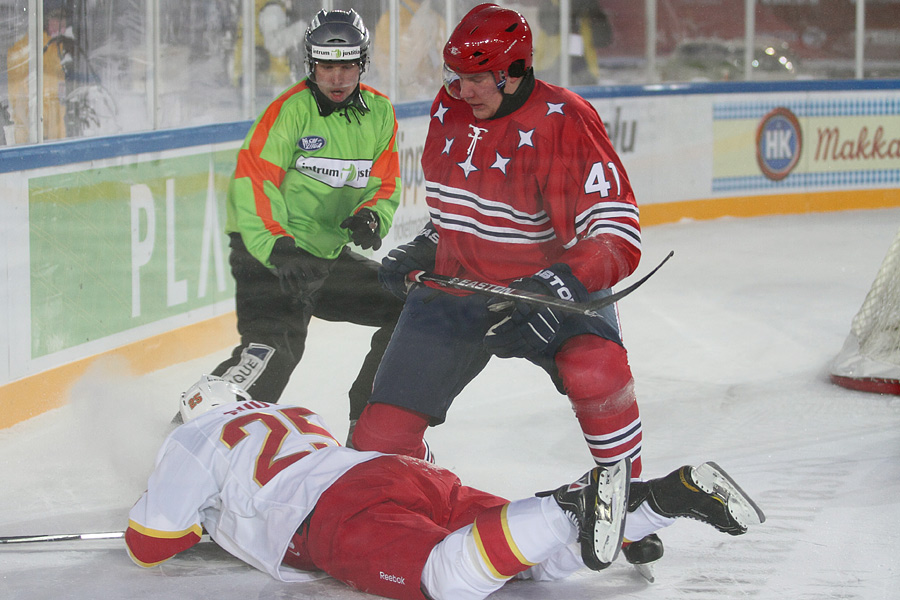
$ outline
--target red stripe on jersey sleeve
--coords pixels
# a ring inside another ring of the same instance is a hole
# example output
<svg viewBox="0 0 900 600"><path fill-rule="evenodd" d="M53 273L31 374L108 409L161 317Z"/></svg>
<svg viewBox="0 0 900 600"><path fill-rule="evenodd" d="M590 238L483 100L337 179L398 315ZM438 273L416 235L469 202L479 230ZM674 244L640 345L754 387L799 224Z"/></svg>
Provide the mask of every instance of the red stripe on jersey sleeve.
<svg viewBox="0 0 900 600"><path fill-rule="evenodd" d="M168 532L156 531L142 527L131 521L125 533L125 540L130 556L135 563L144 567L151 567L163 562L198 543L201 538L202 530L198 525L184 532Z"/></svg>
<svg viewBox="0 0 900 600"><path fill-rule="evenodd" d="M477 546L482 558L494 576L500 579L508 579L534 565L526 560L516 545L509 530L506 515L508 504L504 504L486 510L478 515L473 530Z"/></svg>

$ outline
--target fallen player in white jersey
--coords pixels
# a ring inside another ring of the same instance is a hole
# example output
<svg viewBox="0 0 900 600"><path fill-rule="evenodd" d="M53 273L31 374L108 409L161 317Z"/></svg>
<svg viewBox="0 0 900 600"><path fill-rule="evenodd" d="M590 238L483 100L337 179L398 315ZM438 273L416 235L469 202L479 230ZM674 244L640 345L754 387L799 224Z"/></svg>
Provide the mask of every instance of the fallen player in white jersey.
<svg viewBox="0 0 900 600"><path fill-rule="evenodd" d="M329 575L361 591L397 599L463 600L484 598L512 579L558 580L584 567L602 571L617 557L625 538L640 539L682 517L696 518L734 536L765 520L760 510L720 468L709 462L697 468L684 467L663 478L643 482L630 480L630 464L626 459L609 468L595 467L574 483L514 502L461 484L453 473L421 460L405 456L358 451L341 446L317 414L301 407L257 402L239 388L219 378L205 376L182 397L183 424L169 435L158 454L146 491L131 510L125 540L133 561L150 568L199 543L203 532L236 557L282 581L303 581Z"/></svg>

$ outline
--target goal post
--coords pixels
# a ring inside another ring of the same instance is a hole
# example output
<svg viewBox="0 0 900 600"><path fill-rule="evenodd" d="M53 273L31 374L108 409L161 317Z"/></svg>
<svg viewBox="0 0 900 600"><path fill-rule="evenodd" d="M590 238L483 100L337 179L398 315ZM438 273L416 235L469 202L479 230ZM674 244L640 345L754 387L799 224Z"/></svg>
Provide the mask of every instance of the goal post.
<svg viewBox="0 0 900 600"><path fill-rule="evenodd" d="M830 364L831 380L836 384L851 389L876 393L900 395L900 230L896 236L860 309L853 319L850 332L840 352Z"/></svg>

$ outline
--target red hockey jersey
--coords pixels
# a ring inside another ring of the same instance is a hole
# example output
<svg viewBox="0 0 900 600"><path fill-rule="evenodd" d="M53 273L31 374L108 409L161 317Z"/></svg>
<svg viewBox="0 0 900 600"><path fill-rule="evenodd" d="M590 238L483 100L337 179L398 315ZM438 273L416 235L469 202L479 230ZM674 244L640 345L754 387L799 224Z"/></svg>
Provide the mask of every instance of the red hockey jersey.
<svg viewBox="0 0 900 600"><path fill-rule="evenodd" d="M590 292L610 287L634 271L641 256L641 237L638 208L626 173L596 110L581 97L565 89L538 80L528 100L513 113L493 120L476 120L469 105L441 90L432 105L431 120L422 160L430 217L440 235L435 268L437 273L501 284L532 274L557 262L566 262Z"/></svg>

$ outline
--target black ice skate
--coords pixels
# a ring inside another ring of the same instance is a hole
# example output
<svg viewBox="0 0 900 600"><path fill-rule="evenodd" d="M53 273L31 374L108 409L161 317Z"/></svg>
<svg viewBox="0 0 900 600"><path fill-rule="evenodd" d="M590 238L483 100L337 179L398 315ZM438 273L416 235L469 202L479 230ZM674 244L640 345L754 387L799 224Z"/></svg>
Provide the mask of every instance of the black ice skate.
<svg viewBox="0 0 900 600"><path fill-rule="evenodd" d="M628 563L633 565L641 576L651 583L655 581L655 577L653 565L657 561L662 558L664 551L664 546L659 536L654 533L634 542L624 542L622 552Z"/></svg>
<svg viewBox="0 0 900 600"><path fill-rule="evenodd" d="M707 462L697 467L685 466L662 478L632 483L628 511L633 511L645 500L656 513L668 517L685 517L695 519L711 525L720 531L734 535L746 533L748 526L762 523L766 520L763 512L726 472L714 462Z"/></svg>
<svg viewBox="0 0 900 600"><path fill-rule="evenodd" d="M596 467L575 482L552 491L537 493L539 497L552 496L578 529L578 537L585 565L593 570L602 570L609 566L617 556L622 545L631 467L630 461L626 459L609 468Z"/></svg>
<svg viewBox="0 0 900 600"><path fill-rule="evenodd" d="M627 561L631 564L646 564L654 562L658 560L663 556L664 550L662 542L658 536L654 533L634 542L626 542L623 546L623 553Z"/></svg>

